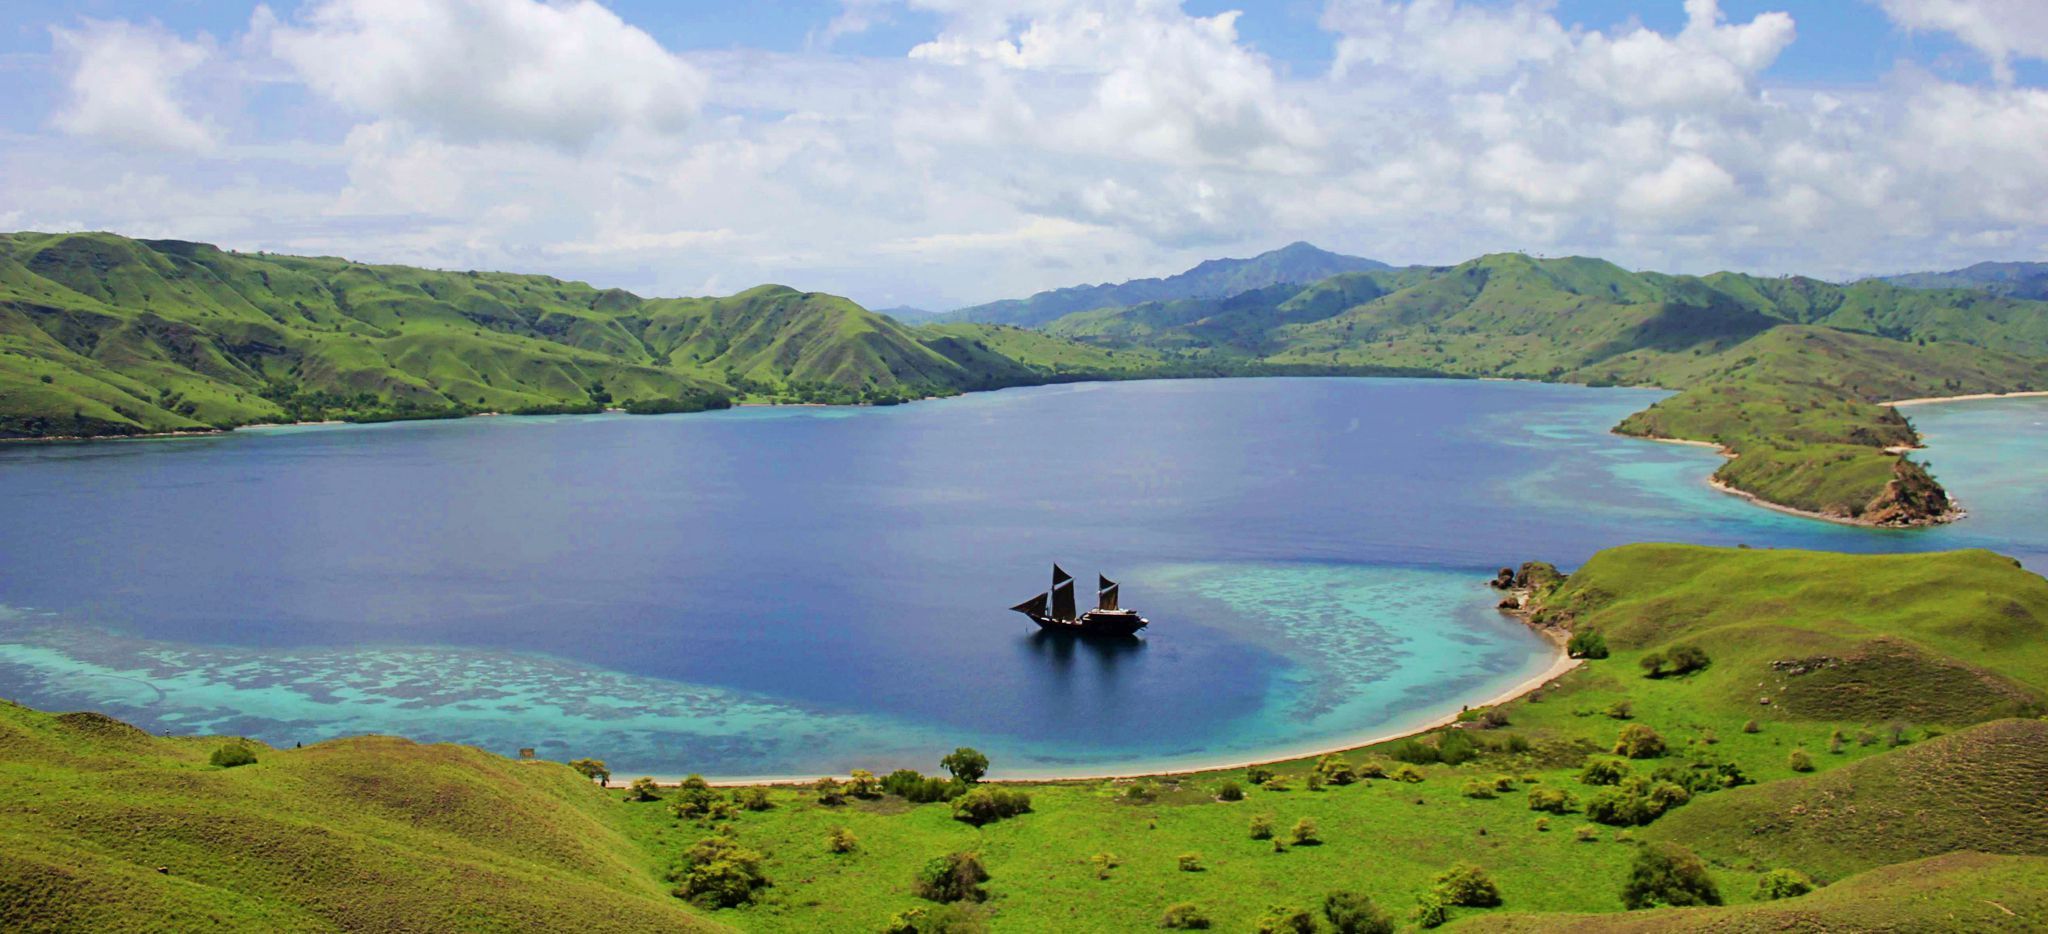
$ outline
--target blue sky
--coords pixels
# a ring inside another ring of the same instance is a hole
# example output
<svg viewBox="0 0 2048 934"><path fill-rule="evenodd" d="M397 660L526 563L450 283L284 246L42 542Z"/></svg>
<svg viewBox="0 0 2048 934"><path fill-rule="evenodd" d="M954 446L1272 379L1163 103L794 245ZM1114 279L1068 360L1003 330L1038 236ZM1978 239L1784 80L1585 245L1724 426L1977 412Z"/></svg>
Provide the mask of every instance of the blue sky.
<svg viewBox="0 0 2048 934"><path fill-rule="evenodd" d="M0 119L0 228L89 228L398 262L550 272L660 294L731 291L769 280L848 294L870 305L952 306L1084 281L1169 273L1210 255L1243 255L1298 239L1394 262L1452 262L1494 250L1599 254L1638 268L1853 275L2048 255L2048 176L2037 154L2048 146L2048 4L2011 0L1520 0L1187 0L833 0L748 4L502 0L231 2L90 0L0 8L0 88L15 102Z"/></svg>

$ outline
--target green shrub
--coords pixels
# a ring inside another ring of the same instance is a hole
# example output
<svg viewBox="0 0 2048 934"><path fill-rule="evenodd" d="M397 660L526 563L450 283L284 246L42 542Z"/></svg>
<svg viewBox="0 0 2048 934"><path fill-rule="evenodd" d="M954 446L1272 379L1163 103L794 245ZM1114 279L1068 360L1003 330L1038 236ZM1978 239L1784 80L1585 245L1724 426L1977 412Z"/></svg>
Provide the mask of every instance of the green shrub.
<svg viewBox="0 0 2048 934"><path fill-rule="evenodd" d="M1020 791L1000 787L978 786L955 800L953 804L953 818L978 827L995 821L1029 812L1031 808L1029 795Z"/></svg>
<svg viewBox="0 0 2048 934"><path fill-rule="evenodd" d="M1250 766L1245 771L1245 782L1253 786L1261 786L1274 778L1274 772L1269 768L1262 766Z"/></svg>
<svg viewBox="0 0 2048 934"><path fill-rule="evenodd" d="M1502 774L1496 774L1491 781L1495 791L1501 792L1512 791L1514 788L1516 780L1513 776Z"/></svg>
<svg viewBox="0 0 2048 934"><path fill-rule="evenodd" d="M1168 907L1162 915L1158 926L1165 929L1190 930L1205 929L1211 928L1211 921L1207 914L1193 903L1178 903Z"/></svg>
<svg viewBox="0 0 2048 934"><path fill-rule="evenodd" d="M1342 786L1354 783L1359 777L1357 770L1340 754L1329 754L1320 758L1315 767L1315 774L1319 775L1329 784Z"/></svg>
<svg viewBox="0 0 2048 934"><path fill-rule="evenodd" d="M919 870L913 884L913 894L930 901L945 903L968 901L980 902L986 898L986 892L979 885L991 878L975 853L957 852L948 855L931 859Z"/></svg>
<svg viewBox="0 0 2048 934"><path fill-rule="evenodd" d="M1687 644L1674 647L1668 655L1670 670L1668 674L1675 676L1702 670L1710 665L1710 660L1706 652L1696 645Z"/></svg>
<svg viewBox="0 0 2048 934"><path fill-rule="evenodd" d="M1467 862L1454 865L1438 876L1433 887L1448 905L1470 907L1495 907L1503 903L1498 888L1482 868Z"/></svg>
<svg viewBox="0 0 2048 934"><path fill-rule="evenodd" d="M813 787L819 804L830 807L835 807L845 803L845 795L843 785L835 779L829 776L818 779Z"/></svg>
<svg viewBox="0 0 2048 934"><path fill-rule="evenodd" d="M1400 762L1420 765L1441 762L1441 757L1438 748L1411 738L1395 746L1388 754Z"/></svg>
<svg viewBox="0 0 2048 934"><path fill-rule="evenodd" d="M856 798L867 799L878 797L880 793L880 782L871 771L863 769L856 769L851 772L846 787L846 793Z"/></svg>
<svg viewBox="0 0 2048 934"><path fill-rule="evenodd" d="M1463 785L1461 792L1464 797L1476 799L1493 799L1497 795L1494 785L1490 782L1479 779L1470 779Z"/></svg>
<svg viewBox="0 0 2048 934"><path fill-rule="evenodd" d="M1177 857L1177 868L1183 872L1199 872L1203 871L1199 855L1194 853L1183 853Z"/></svg>
<svg viewBox="0 0 2048 934"><path fill-rule="evenodd" d="M1605 786L1617 784L1629 776L1631 770L1625 762L1613 759L1589 757L1578 776L1579 782L1586 785Z"/></svg>
<svg viewBox="0 0 2048 934"><path fill-rule="evenodd" d="M1369 760L1358 767L1358 777L1366 779L1382 779L1387 777L1388 773L1386 763L1378 760Z"/></svg>
<svg viewBox="0 0 2048 934"><path fill-rule="evenodd" d="M1303 817L1290 830L1290 841L1297 846L1311 846L1320 844L1317 825L1309 818Z"/></svg>
<svg viewBox="0 0 2048 934"><path fill-rule="evenodd" d="M1307 910L1277 906L1270 909L1267 915L1260 919L1255 929L1258 934L1314 934L1317 930L1317 922L1314 915Z"/></svg>
<svg viewBox="0 0 2048 934"><path fill-rule="evenodd" d="M1441 895L1433 890L1417 895L1417 906L1411 917L1420 928L1431 929L1441 926L1449 920L1449 905Z"/></svg>
<svg viewBox="0 0 2048 934"><path fill-rule="evenodd" d="M1263 784L1262 789L1273 792L1286 792L1291 790L1291 787L1285 776L1275 776Z"/></svg>
<svg viewBox="0 0 2048 934"><path fill-rule="evenodd" d="M252 749L242 743L231 743L220 746L209 755L209 762L212 766L225 769L238 767L256 763L257 759Z"/></svg>
<svg viewBox="0 0 2048 934"><path fill-rule="evenodd" d="M773 805L766 789L759 787L751 787L744 789L737 789L734 793L734 802L740 807L748 811L760 812L772 809Z"/></svg>
<svg viewBox="0 0 2048 934"><path fill-rule="evenodd" d="M842 826L832 827L827 836L827 847L829 852L836 854L845 854L855 852L858 848L858 838L847 828Z"/></svg>
<svg viewBox="0 0 2048 934"><path fill-rule="evenodd" d="M1788 753L1787 764L1794 772L1810 772L1814 770L1814 765L1810 754L1802 748L1795 748Z"/></svg>
<svg viewBox="0 0 2048 934"><path fill-rule="evenodd" d="M1272 820L1270 816L1264 815L1259 815L1251 818L1249 825L1249 831L1251 839L1260 840L1271 839L1274 833Z"/></svg>
<svg viewBox="0 0 2048 934"><path fill-rule="evenodd" d="M1596 842L1599 838L1598 828L1591 825L1582 825L1574 829L1574 838L1576 842Z"/></svg>
<svg viewBox="0 0 2048 934"><path fill-rule="evenodd" d="M1746 734L1755 734L1760 732L1761 728L1759 721L1755 719L1749 719L1743 724L1742 731Z"/></svg>
<svg viewBox="0 0 2048 934"><path fill-rule="evenodd" d="M1244 790L1237 782L1225 780L1218 788L1217 796L1219 800L1229 802L1241 801L1244 797Z"/></svg>
<svg viewBox="0 0 2048 934"><path fill-rule="evenodd" d="M882 929L883 934L984 934L988 929L982 909L964 904L948 904L928 907L921 906L905 910L892 917Z"/></svg>
<svg viewBox="0 0 2048 934"><path fill-rule="evenodd" d="M1407 783L1421 783L1425 777L1421 770L1410 764L1402 763L1395 766L1389 773L1388 777L1396 781Z"/></svg>
<svg viewBox="0 0 2048 934"><path fill-rule="evenodd" d="M1816 885L1810 877L1796 869L1779 868L1760 875L1755 891L1755 898L1759 901L1774 900L1800 896L1812 892Z"/></svg>
<svg viewBox="0 0 2048 934"><path fill-rule="evenodd" d="M1567 643L1567 654L1572 658L1595 659L1604 659L1609 657L1609 650L1604 639L1598 632L1583 631L1574 634Z"/></svg>
<svg viewBox="0 0 2048 934"><path fill-rule="evenodd" d="M949 771L957 782L964 784L972 784L979 781L987 772L990 763L985 755L969 747L959 747L952 753L942 758L941 765Z"/></svg>
<svg viewBox="0 0 2048 934"><path fill-rule="evenodd" d="M1118 858L1113 854L1105 851L1094 854L1089 861L1093 867L1097 879L1102 880L1108 879L1112 870L1120 865Z"/></svg>
<svg viewBox="0 0 2048 934"><path fill-rule="evenodd" d="M641 802L657 800L659 796L657 792L657 786L651 777L641 777L633 780L629 785L626 796L628 800Z"/></svg>
<svg viewBox="0 0 2048 934"><path fill-rule="evenodd" d="M732 908L750 903L758 889L768 886L769 882L761 867L763 855L741 846L730 836L705 837L684 853L682 868L672 877L678 884L674 894L704 908Z"/></svg>
<svg viewBox="0 0 2048 934"><path fill-rule="evenodd" d="M1722 899L1704 862L1684 846L1659 841L1639 848L1622 892L1623 906L1632 910L1661 906L1721 905Z"/></svg>
<svg viewBox="0 0 2048 934"><path fill-rule="evenodd" d="M1628 720L1633 718L1633 709L1632 702L1628 700L1618 700L1613 703L1604 711L1606 716L1618 720Z"/></svg>
<svg viewBox="0 0 2048 934"><path fill-rule="evenodd" d="M1322 902L1322 914L1334 934L1393 934L1394 921L1365 894L1351 891L1337 891L1327 895Z"/></svg>
<svg viewBox="0 0 2048 934"><path fill-rule="evenodd" d="M592 781L603 782L608 781L610 774L603 761L589 758L580 758L569 762L568 767Z"/></svg>
<svg viewBox="0 0 2048 934"><path fill-rule="evenodd" d="M1126 801L1140 804L1153 802L1157 796L1157 787L1150 779L1140 779L1125 787L1122 796Z"/></svg>
<svg viewBox="0 0 2048 934"><path fill-rule="evenodd" d="M882 779L880 783L881 790L885 793L898 795L911 803L920 804L951 800L966 791L963 784L936 777L929 777L908 769L898 769Z"/></svg>
<svg viewBox="0 0 2048 934"><path fill-rule="evenodd" d="M1470 761L1478 756L1477 745L1469 734L1461 730L1453 729L1440 734L1438 745L1438 758L1445 765L1458 765Z"/></svg>
<svg viewBox="0 0 2048 934"><path fill-rule="evenodd" d="M710 815L714 806L719 803L719 794L707 784L701 775L694 774L687 776L679 785L669 809L678 818L702 818Z"/></svg>
<svg viewBox="0 0 2048 934"><path fill-rule="evenodd" d="M1613 750L1614 754L1632 759L1660 758L1666 751L1665 743L1660 735L1652 728L1643 724L1630 724L1622 728Z"/></svg>
<svg viewBox="0 0 2048 934"><path fill-rule="evenodd" d="M1657 678L1663 675L1667 660L1663 654L1654 652L1639 658L1639 666L1644 669L1646 677Z"/></svg>
<svg viewBox="0 0 2048 934"><path fill-rule="evenodd" d="M1659 766L1652 774L1653 779L1675 783L1694 793L1707 793L1748 783L1749 779L1736 763L1696 753L1687 763L1669 763Z"/></svg>
<svg viewBox="0 0 2048 934"><path fill-rule="evenodd" d="M1604 788L1585 803L1585 813L1590 820L1616 826L1635 826L1649 823L1670 809L1688 803L1691 794L1675 783L1654 780L1643 776L1631 776L1615 786Z"/></svg>
<svg viewBox="0 0 2048 934"><path fill-rule="evenodd" d="M1324 790L1325 784L1323 776L1320 772L1311 771L1307 774L1305 783L1308 790L1312 792L1319 792Z"/></svg>
<svg viewBox="0 0 2048 934"><path fill-rule="evenodd" d="M1548 832L1550 828L1550 819L1547 817L1538 817L1534 823L1534 829L1538 832Z"/></svg>
<svg viewBox="0 0 2048 934"><path fill-rule="evenodd" d="M1528 792L1528 806L1532 810L1557 814L1565 814L1573 810L1577 804L1576 799L1566 789L1537 787Z"/></svg>

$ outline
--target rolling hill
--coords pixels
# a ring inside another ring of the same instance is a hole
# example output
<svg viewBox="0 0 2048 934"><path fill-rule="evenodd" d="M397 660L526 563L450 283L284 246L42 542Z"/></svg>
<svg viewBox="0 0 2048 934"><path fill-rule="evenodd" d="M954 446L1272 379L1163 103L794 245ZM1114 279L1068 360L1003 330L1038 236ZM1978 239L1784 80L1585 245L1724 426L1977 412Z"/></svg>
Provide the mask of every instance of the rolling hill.
<svg viewBox="0 0 2048 934"><path fill-rule="evenodd" d="M1907 288L1928 289L1977 289L1997 295L2028 299L2048 299L2048 263L2032 262L1983 262L1961 269L1943 272L1923 272L1881 277L1880 281Z"/></svg>
<svg viewBox="0 0 2048 934"><path fill-rule="evenodd" d="M1150 302L1221 298L1282 284L1306 285L1341 273L1389 269L1385 263L1328 252L1301 241L1250 258L1209 260L1174 276L1133 280L1116 284L1083 285L1042 292L1024 299L1006 300L956 310L944 316L948 320L1039 327L1072 312Z"/></svg>

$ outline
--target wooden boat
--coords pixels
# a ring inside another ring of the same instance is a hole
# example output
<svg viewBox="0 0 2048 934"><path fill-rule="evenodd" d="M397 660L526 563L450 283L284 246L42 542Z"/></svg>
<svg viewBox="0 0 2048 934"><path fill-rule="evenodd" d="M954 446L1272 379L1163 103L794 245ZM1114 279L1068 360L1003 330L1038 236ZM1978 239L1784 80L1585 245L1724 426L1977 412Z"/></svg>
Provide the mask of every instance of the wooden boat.
<svg viewBox="0 0 2048 934"><path fill-rule="evenodd" d="M1055 563L1051 589L1010 608L1029 617L1044 630L1088 637L1130 637L1150 623L1133 610L1119 607L1118 583L1098 574L1098 605L1077 614L1074 578Z"/></svg>

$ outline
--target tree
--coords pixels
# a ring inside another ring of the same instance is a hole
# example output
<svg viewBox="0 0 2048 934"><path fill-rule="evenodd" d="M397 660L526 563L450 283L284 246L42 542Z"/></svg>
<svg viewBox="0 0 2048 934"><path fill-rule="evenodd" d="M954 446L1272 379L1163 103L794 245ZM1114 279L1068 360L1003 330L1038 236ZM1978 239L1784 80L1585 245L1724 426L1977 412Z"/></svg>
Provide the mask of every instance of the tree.
<svg viewBox="0 0 2048 934"><path fill-rule="evenodd" d="M1772 870L1760 876L1755 892L1756 899L1760 901L1795 897L1810 893L1816 886L1810 877L1796 869L1781 868Z"/></svg>
<svg viewBox="0 0 2048 934"><path fill-rule="evenodd" d="M856 798L867 799L878 797L880 785L877 779L871 771L863 769L856 769L851 772L847 788L847 793Z"/></svg>
<svg viewBox="0 0 2048 934"><path fill-rule="evenodd" d="M1600 786L1618 784L1630 774L1630 767L1625 763L1617 760L1602 758L1588 758L1577 778L1582 784Z"/></svg>
<svg viewBox="0 0 2048 934"><path fill-rule="evenodd" d="M257 759L253 751L247 745L238 742L226 744L217 748L209 757L210 764L219 768L228 769L256 763Z"/></svg>
<svg viewBox="0 0 2048 934"><path fill-rule="evenodd" d="M628 800L641 802L657 800L659 797L655 781L650 777L641 777L635 779L630 783L627 796Z"/></svg>
<svg viewBox="0 0 2048 934"><path fill-rule="evenodd" d="M682 818L701 818L710 816L720 802L718 792L711 788L701 775L691 774L680 783L670 807L675 816Z"/></svg>
<svg viewBox="0 0 2048 934"><path fill-rule="evenodd" d="M1004 788L977 787L953 801L953 818L978 827L995 821L1029 812L1031 808L1029 795L1023 792Z"/></svg>
<svg viewBox="0 0 2048 934"><path fill-rule="evenodd" d="M1319 845L1321 842L1317 825L1310 818L1303 817L1290 830L1290 839L1293 844L1299 846L1308 846Z"/></svg>
<svg viewBox="0 0 2048 934"><path fill-rule="evenodd" d="M827 845L829 852L836 854L845 854L854 852L858 847L857 837L847 828L842 826L832 827L827 836Z"/></svg>
<svg viewBox="0 0 2048 934"><path fill-rule="evenodd" d="M1586 631L1573 634L1567 645L1567 655L1573 658L1594 659L1604 659L1609 657L1609 650L1603 637L1597 632Z"/></svg>
<svg viewBox="0 0 2048 934"><path fill-rule="evenodd" d="M969 747L960 747L941 760L941 765L949 771L956 780L964 784L972 784L980 780L987 772L989 761L985 755Z"/></svg>
<svg viewBox="0 0 2048 934"><path fill-rule="evenodd" d="M1191 903L1178 903L1168 907L1162 915L1158 926L1165 929L1188 930L1203 930L1211 927L1211 920L1199 907Z"/></svg>
<svg viewBox="0 0 2048 934"><path fill-rule="evenodd" d="M1647 845L1639 849L1622 892L1622 900L1626 908L1633 910L1665 905L1677 907L1722 904L1722 899L1704 862L1690 850L1674 843L1659 842Z"/></svg>
<svg viewBox="0 0 2048 934"><path fill-rule="evenodd" d="M1255 930L1260 934L1315 934L1317 927L1315 915L1306 910L1297 908L1276 906L1269 909L1268 914L1259 921Z"/></svg>
<svg viewBox="0 0 2048 934"><path fill-rule="evenodd" d="M610 774L604 762L596 759L584 758L570 761L568 767L592 781L603 783L608 782Z"/></svg>
<svg viewBox="0 0 2048 934"><path fill-rule="evenodd" d="M1257 840L1271 839L1273 835L1273 826L1271 816L1259 815L1251 818L1249 825L1250 838Z"/></svg>
<svg viewBox="0 0 2048 934"><path fill-rule="evenodd" d="M882 929L883 934L984 934L988 929L984 914L976 907L958 904L911 908L892 917Z"/></svg>
<svg viewBox="0 0 2048 934"><path fill-rule="evenodd" d="M1655 758L1664 755L1666 748L1665 742L1655 730L1644 724L1629 724L1621 730L1613 752L1631 759Z"/></svg>
<svg viewBox="0 0 2048 934"><path fill-rule="evenodd" d="M1320 758L1315 767L1315 774L1319 775L1330 784L1340 786L1350 784L1358 780L1358 773L1342 755L1332 753Z"/></svg>
<svg viewBox="0 0 2048 934"><path fill-rule="evenodd" d="M1498 888L1482 868L1466 862L1454 865L1438 876L1433 889L1443 897L1446 904L1454 906L1479 907L1494 907L1500 905L1502 901Z"/></svg>
<svg viewBox="0 0 2048 934"><path fill-rule="evenodd" d="M1563 789L1536 787L1528 791L1528 806L1532 810L1557 814L1569 813L1577 803L1571 794Z"/></svg>
<svg viewBox="0 0 2048 934"><path fill-rule="evenodd" d="M1645 676L1654 679L1662 676L1667 662L1665 656L1654 652L1642 657L1639 661L1639 666L1645 670Z"/></svg>
<svg viewBox="0 0 2048 934"><path fill-rule="evenodd" d="M1706 652L1698 646L1688 644L1673 647L1668 656L1671 667L1669 674L1676 676L1704 669L1711 663Z"/></svg>
<svg viewBox="0 0 2048 934"><path fill-rule="evenodd" d="M815 782L813 788L818 801L822 805L830 807L844 804L845 797L842 785L834 778L827 776L819 779Z"/></svg>
<svg viewBox="0 0 2048 934"><path fill-rule="evenodd" d="M766 790L759 787L753 787L742 790L736 790L734 794L734 802L743 809L756 812L770 810L773 805Z"/></svg>
<svg viewBox="0 0 2048 934"><path fill-rule="evenodd" d="M720 835L702 839L686 852L682 869L674 876L678 884L677 895L703 907L716 908L732 908L752 902L755 891L770 884L761 868L762 854L742 847L730 837Z"/></svg>
<svg viewBox="0 0 2048 934"><path fill-rule="evenodd" d="M930 860L918 871L912 893L927 900L944 903L964 901L983 901L987 894L979 885L991 878L975 853L957 852Z"/></svg>
<svg viewBox="0 0 2048 934"><path fill-rule="evenodd" d="M1368 895L1350 891L1335 891L1326 896L1322 905L1322 912L1335 934L1392 934L1394 927L1393 919L1377 906Z"/></svg>

